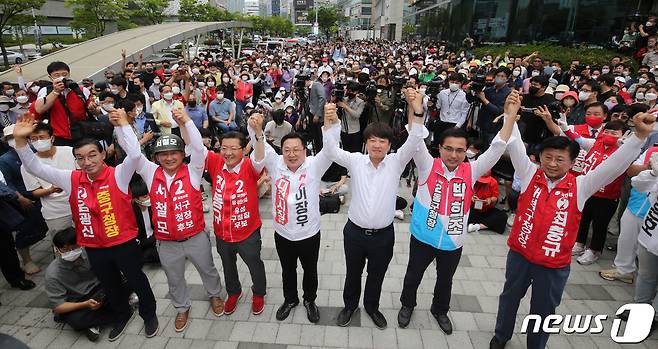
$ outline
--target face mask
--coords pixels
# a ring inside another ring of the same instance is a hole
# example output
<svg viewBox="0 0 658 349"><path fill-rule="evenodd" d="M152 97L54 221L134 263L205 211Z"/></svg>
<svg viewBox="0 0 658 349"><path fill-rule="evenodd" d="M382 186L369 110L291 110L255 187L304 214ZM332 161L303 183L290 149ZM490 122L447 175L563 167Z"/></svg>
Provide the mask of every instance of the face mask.
<svg viewBox="0 0 658 349"><path fill-rule="evenodd" d="M556 100L561 100L561 98L563 95L563 93L555 93L554 96Z"/></svg>
<svg viewBox="0 0 658 349"><path fill-rule="evenodd" d="M471 159L475 158L476 154L476 153L472 151L469 148L465 153L467 158L470 159Z"/></svg>
<svg viewBox="0 0 658 349"><path fill-rule="evenodd" d="M205 83L203 82L198 82L198 86L202 88L205 87Z"/></svg>
<svg viewBox="0 0 658 349"><path fill-rule="evenodd" d="M21 104L23 104L27 102L28 101L28 97L23 95L21 96L16 97L17 102Z"/></svg>
<svg viewBox="0 0 658 349"><path fill-rule="evenodd" d="M533 70L535 71L532 71L531 76L534 77L541 75L539 74L541 73L537 70Z"/></svg>
<svg viewBox="0 0 658 349"><path fill-rule="evenodd" d="M33 86L30 88L33 93L38 93L38 92L40 89L40 87L38 86Z"/></svg>
<svg viewBox="0 0 658 349"><path fill-rule="evenodd" d="M102 109L106 111L107 112L108 112L114 109L114 104L112 103L108 103L106 104L102 104Z"/></svg>
<svg viewBox="0 0 658 349"><path fill-rule="evenodd" d="M187 105L192 108L196 107L196 102L195 100L191 100L187 102Z"/></svg>
<svg viewBox="0 0 658 349"><path fill-rule="evenodd" d="M610 102L606 101L605 103L604 101L604 105L609 109L607 110L610 110L615 106L618 104L615 102Z"/></svg>
<svg viewBox="0 0 658 349"><path fill-rule="evenodd" d="M16 92L12 89L7 90L5 92L6 96L14 96L12 95Z"/></svg>
<svg viewBox="0 0 658 349"><path fill-rule="evenodd" d="M607 68L602 69L602 74L607 74L611 71Z"/></svg>
<svg viewBox="0 0 658 349"><path fill-rule="evenodd" d="M654 26L653 25L653 23L649 21L648 21L644 24L648 27Z"/></svg>
<svg viewBox="0 0 658 349"><path fill-rule="evenodd" d="M498 85L502 85L506 83L507 81L506 79L498 77L496 77L495 80L495 84Z"/></svg>
<svg viewBox="0 0 658 349"><path fill-rule="evenodd" d="M563 100L563 104L567 107L571 107L576 104L576 101L572 98L567 98Z"/></svg>
<svg viewBox="0 0 658 349"><path fill-rule="evenodd" d="M426 95L426 88L421 88L419 89L422 95Z"/></svg>
<svg viewBox="0 0 658 349"><path fill-rule="evenodd" d="M192 68L192 73L195 74L199 74L200 70L199 72L199 69L195 69L197 68L193 69Z"/></svg>
<svg viewBox="0 0 658 349"><path fill-rule="evenodd" d="M216 99L218 100L222 100L224 98L224 94L223 93L219 93L216 95Z"/></svg>
<svg viewBox="0 0 658 349"><path fill-rule="evenodd" d="M646 93L645 95L645 99L649 101L652 101L657 99L658 95L655 93Z"/></svg>
<svg viewBox="0 0 658 349"><path fill-rule="evenodd" d="M16 143L15 139L11 138L13 139L11 139L7 141L8 145L12 148L15 148L16 147Z"/></svg>
<svg viewBox="0 0 658 349"><path fill-rule="evenodd" d="M173 94L172 92L168 92L163 94L163 98L166 100L171 100L173 98Z"/></svg>
<svg viewBox="0 0 658 349"><path fill-rule="evenodd" d="M516 77L520 76L521 72L518 70L514 70L513 72L513 76Z"/></svg>
<svg viewBox="0 0 658 349"><path fill-rule="evenodd" d="M215 82L213 81L208 81L207 84L208 87L213 87L215 86Z"/></svg>
<svg viewBox="0 0 658 349"><path fill-rule="evenodd" d="M5 104L0 104L0 111L5 112L9 110L10 109L9 105Z"/></svg>
<svg viewBox="0 0 658 349"><path fill-rule="evenodd" d="M136 115L140 115L142 113L143 109L143 107L137 107L135 110Z"/></svg>
<svg viewBox="0 0 658 349"><path fill-rule="evenodd" d="M154 78L153 83L157 85L158 84L160 84L160 79L155 79Z"/></svg>
<svg viewBox="0 0 658 349"><path fill-rule="evenodd" d="M248 77L242 77L242 81L245 82L249 81L248 80Z"/></svg>
<svg viewBox="0 0 658 349"><path fill-rule="evenodd" d="M601 136L600 136L604 145L609 147L612 146L616 145L619 138L618 136L602 133Z"/></svg>
<svg viewBox="0 0 658 349"><path fill-rule="evenodd" d="M222 81L225 83L227 83L231 80L227 77L223 78L222 77Z"/></svg>
<svg viewBox="0 0 658 349"><path fill-rule="evenodd" d="M172 90L173 94L180 94L181 90L180 87L176 86L172 87Z"/></svg>
<svg viewBox="0 0 658 349"><path fill-rule="evenodd" d="M585 121L587 125L593 128L596 128L600 127L603 122L603 118L596 116L590 115L585 117Z"/></svg>
<svg viewBox="0 0 658 349"><path fill-rule="evenodd" d="M396 63L395 68L396 70L400 70L401 69L401 65L397 64Z"/></svg>
<svg viewBox="0 0 658 349"><path fill-rule="evenodd" d="M643 85L647 83L647 79L645 78L639 78L638 81L639 84L642 85Z"/></svg>
<svg viewBox="0 0 658 349"><path fill-rule="evenodd" d="M592 79L595 80L597 80L599 76L600 75L592 75Z"/></svg>
<svg viewBox="0 0 658 349"><path fill-rule="evenodd" d="M593 92L580 91L578 97L579 100L581 101L585 101L589 99L592 93Z"/></svg>
<svg viewBox="0 0 658 349"><path fill-rule="evenodd" d="M645 99L645 96L643 92L640 92L636 93L636 97L635 95L636 100L641 101Z"/></svg>
<svg viewBox="0 0 658 349"><path fill-rule="evenodd" d="M36 152L45 152L50 150L52 146L52 143L50 139L46 140L36 140L38 141L32 143L33 147L38 151Z"/></svg>
<svg viewBox="0 0 658 349"><path fill-rule="evenodd" d="M111 93L115 95L117 95L119 92L119 90L117 89L111 89Z"/></svg>
<svg viewBox="0 0 658 349"><path fill-rule="evenodd" d="M450 83L449 86L450 91L454 92L458 90L459 90L459 84L455 83Z"/></svg>
<svg viewBox="0 0 658 349"><path fill-rule="evenodd" d="M539 92L540 88L536 87L530 87L529 90L529 94L531 95L535 95Z"/></svg>
<svg viewBox="0 0 658 349"><path fill-rule="evenodd" d="M78 259L82 253L82 248L78 248L64 253L61 253L61 258L66 261L71 262L72 262Z"/></svg>

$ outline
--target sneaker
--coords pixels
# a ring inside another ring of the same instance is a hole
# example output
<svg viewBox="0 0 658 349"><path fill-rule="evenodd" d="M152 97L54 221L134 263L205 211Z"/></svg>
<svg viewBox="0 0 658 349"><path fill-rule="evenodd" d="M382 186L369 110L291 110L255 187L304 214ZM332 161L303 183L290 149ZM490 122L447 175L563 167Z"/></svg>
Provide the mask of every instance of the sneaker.
<svg viewBox="0 0 658 349"><path fill-rule="evenodd" d="M252 298L252 312L254 315L258 315L262 313L264 309L264 296L258 296L254 295Z"/></svg>
<svg viewBox="0 0 658 349"><path fill-rule="evenodd" d="M144 321L144 326L145 334L147 338L151 338L155 336L157 334L159 327L159 322L157 316L154 316L153 318L148 321Z"/></svg>
<svg viewBox="0 0 658 349"><path fill-rule="evenodd" d="M187 311L180 313L177 314L175 318L175 324L174 322L176 332L182 332L187 327L190 310L189 308Z"/></svg>
<svg viewBox="0 0 658 349"><path fill-rule="evenodd" d="M582 265L589 265L595 262L600 258L601 252L595 251L592 250L588 248L581 256L577 258L577 262Z"/></svg>
<svg viewBox="0 0 658 349"><path fill-rule="evenodd" d="M515 220L515 213L512 213L508 216L506 224L508 227L512 227L513 224Z"/></svg>
<svg viewBox="0 0 658 349"><path fill-rule="evenodd" d="M95 342L99 339L100 335L100 331L99 327L92 327L85 329L84 332L89 341L94 342Z"/></svg>
<svg viewBox="0 0 658 349"><path fill-rule="evenodd" d="M613 281L617 280L628 284L632 284L633 282L633 273L626 274L622 273L616 268L612 268L612 269L600 271L599 276L604 279L609 281Z"/></svg>
<svg viewBox="0 0 658 349"><path fill-rule="evenodd" d="M395 213L395 218L399 219L400 220L404 220L404 212L401 210L396 210Z"/></svg>
<svg viewBox="0 0 658 349"><path fill-rule="evenodd" d="M471 233L476 232L480 230L480 224L469 224L467 229L468 233Z"/></svg>
<svg viewBox="0 0 658 349"><path fill-rule="evenodd" d="M214 315L218 317L223 315L224 313L224 308L225 304L223 300L219 297L211 297L210 300L212 310L214 314Z"/></svg>
<svg viewBox="0 0 658 349"><path fill-rule="evenodd" d="M124 331L128 324L133 318L136 312L132 311L131 312L130 316L126 319L122 321L117 322L114 326L110 332L108 336L108 340L111 342L117 340L121 335Z"/></svg>
<svg viewBox="0 0 658 349"><path fill-rule="evenodd" d="M224 314L228 315L232 314L235 310L238 302L241 297L241 292L233 295L229 295L225 303L224 308Z"/></svg>
<svg viewBox="0 0 658 349"><path fill-rule="evenodd" d="M573 248L572 251L572 256L580 256L585 252L585 248L584 244L578 243L576 243Z"/></svg>
<svg viewBox="0 0 658 349"><path fill-rule="evenodd" d="M345 195L339 195L339 200L341 204L341 205L345 203Z"/></svg>

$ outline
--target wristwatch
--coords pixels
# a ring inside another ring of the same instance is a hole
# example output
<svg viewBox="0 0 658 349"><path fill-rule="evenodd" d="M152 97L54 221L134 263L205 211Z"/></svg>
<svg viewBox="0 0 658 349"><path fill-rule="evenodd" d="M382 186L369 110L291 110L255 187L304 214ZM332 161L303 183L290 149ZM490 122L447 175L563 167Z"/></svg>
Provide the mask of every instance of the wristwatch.
<svg viewBox="0 0 658 349"><path fill-rule="evenodd" d="M423 117L424 115L424 113L415 113L414 111L414 116L419 117Z"/></svg>

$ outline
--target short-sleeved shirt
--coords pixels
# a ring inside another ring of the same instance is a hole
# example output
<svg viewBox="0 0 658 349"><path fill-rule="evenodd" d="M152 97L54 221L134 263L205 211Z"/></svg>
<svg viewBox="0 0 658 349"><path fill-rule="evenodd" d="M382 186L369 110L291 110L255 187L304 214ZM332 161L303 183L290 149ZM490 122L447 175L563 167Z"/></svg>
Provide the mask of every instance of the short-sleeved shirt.
<svg viewBox="0 0 658 349"><path fill-rule="evenodd" d="M66 302L78 302L86 298L100 283L92 271L88 259L84 251L81 256L74 262L68 262L63 260L59 257L52 261L46 270L45 275L45 289L51 309L56 307Z"/></svg>
<svg viewBox="0 0 658 349"><path fill-rule="evenodd" d="M225 98L220 102L216 100L212 101L210 105L210 112L209 114L213 116L217 116L219 119L224 121L229 119L229 114L234 108L233 102Z"/></svg>

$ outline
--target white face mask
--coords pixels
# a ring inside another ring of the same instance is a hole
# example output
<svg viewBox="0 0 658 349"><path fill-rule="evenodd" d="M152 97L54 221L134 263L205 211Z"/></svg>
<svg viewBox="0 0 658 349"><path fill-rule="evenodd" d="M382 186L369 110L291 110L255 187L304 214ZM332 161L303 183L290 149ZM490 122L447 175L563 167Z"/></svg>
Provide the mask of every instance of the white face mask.
<svg viewBox="0 0 658 349"><path fill-rule="evenodd" d="M173 94L180 94L181 90L180 87L176 86L172 87L172 90Z"/></svg>
<svg viewBox="0 0 658 349"><path fill-rule="evenodd" d="M0 111L5 112L9 110L10 108L8 104L0 104Z"/></svg>
<svg viewBox="0 0 658 349"><path fill-rule="evenodd" d="M592 93L593 92L580 91L578 97L579 100L581 101L585 101L589 99Z"/></svg>
<svg viewBox="0 0 658 349"><path fill-rule="evenodd" d="M82 248L78 248L64 253L61 253L61 258L66 261L72 262L78 259L82 253Z"/></svg>
<svg viewBox="0 0 658 349"><path fill-rule="evenodd" d="M205 87L205 83L203 82L198 82L198 87Z"/></svg>
<svg viewBox="0 0 658 349"><path fill-rule="evenodd" d="M115 95L117 95L119 92L119 90L117 89L111 89L111 93Z"/></svg>
<svg viewBox="0 0 658 349"><path fill-rule="evenodd" d="M173 94L172 92L168 92L163 94L163 98L166 100L171 100L173 98Z"/></svg>
<svg viewBox="0 0 658 349"><path fill-rule="evenodd" d="M142 113L143 109L143 107L137 107L135 111L137 115L140 115Z"/></svg>
<svg viewBox="0 0 658 349"><path fill-rule="evenodd" d="M658 95L655 93L646 93L645 95L645 99L649 101L652 101L657 99L658 97Z"/></svg>
<svg viewBox="0 0 658 349"><path fill-rule="evenodd" d="M112 103L108 103L106 104L102 104L102 109L106 111L107 112L108 112L114 109L114 104Z"/></svg>
<svg viewBox="0 0 658 349"><path fill-rule="evenodd" d="M208 81L207 83L208 87L213 87L215 86L215 82L213 81Z"/></svg>
<svg viewBox="0 0 658 349"><path fill-rule="evenodd" d="M48 140L38 140L34 142L32 142L33 147L38 151L36 152L44 152L49 151L52 147L52 143L51 139L46 139Z"/></svg>
<svg viewBox="0 0 658 349"><path fill-rule="evenodd" d="M27 98L29 97L25 96L21 95L23 96L17 96L16 99L18 103L22 104L27 103L29 99Z"/></svg>
<svg viewBox="0 0 658 349"><path fill-rule="evenodd" d="M199 74L200 70L199 72L199 69L194 68L193 70L192 68L192 73L195 74Z"/></svg>
<svg viewBox="0 0 658 349"><path fill-rule="evenodd" d="M556 100L561 100L561 98L563 95L563 93L555 93L554 96Z"/></svg>
<svg viewBox="0 0 658 349"><path fill-rule="evenodd" d="M242 81L245 82L249 81L248 80L248 77L242 77Z"/></svg>
<svg viewBox="0 0 658 349"><path fill-rule="evenodd" d="M16 147L16 143L15 139L11 138L13 139L11 139L7 141L8 145L12 148L15 148Z"/></svg>
<svg viewBox="0 0 658 349"><path fill-rule="evenodd" d="M607 68L605 68L601 70L602 74L607 74L611 71Z"/></svg>
<svg viewBox="0 0 658 349"><path fill-rule="evenodd" d="M5 93L6 95L11 97L16 92L12 89L8 89L10 90L6 90Z"/></svg>
<svg viewBox="0 0 658 349"><path fill-rule="evenodd" d="M645 99L645 96L643 92L637 92L635 96L636 100L641 101Z"/></svg>
<svg viewBox="0 0 658 349"><path fill-rule="evenodd" d="M422 95L426 95L426 88L420 88L419 91L420 91Z"/></svg>
<svg viewBox="0 0 658 349"><path fill-rule="evenodd" d="M137 202L143 206L148 207L152 206L151 205L151 203L150 199L150 198L143 201L139 201Z"/></svg>
<svg viewBox="0 0 658 349"><path fill-rule="evenodd" d="M475 157L476 155L477 154L469 149L467 149L465 153L467 158L470 159L476 158Z"/></svg>
<svg viewBox="0 0 658 349"><path fill-rule="evenodd" d="M535 71L532 71L531 76L534 77L541 75L539 74L541 73L537 70L533 70Z"/></svg>
<svg viewBox="0 0 658 349"><path fill-rule="evenodd" d="M516 70L513 71L513 76L516 77L520 76L521 72L522 71Z"/></svg>
<svg viewBox="0 0 658 349"><path fill-rule="evenodd" d="M638 81L639 84L642 85L647 83L647 79L645 78L639 78Z"/></svg>
<svg viewBox="0 0 658 349"><path fill-rule="evenodd" d="M223 93L219 93L216 95L216 99L218 100L222 100L224 98L224 94Z"/></svg>
<svg viewBox="0 0 658 349"><path fill-rule="evenodd" d="M458 90L459 90L460 85L457 83L450 83L449 86L450 91L454 92Z"/></svg>
<svg viewBox="0 0 658 349"><path fill-rule="evenodd" d="M222 77L222 81L225 83L227 83L231 80L227 77L223 78Z"/></svg>
<svg viewBox="0 0 658 349"><path fill-rule="evenodd" d="M154 78L153 83L157 85L158 84L160 84L160 79L155 79Z"/></svg>
<svg viewBox="0 0 658 349"><path fill-rule="evenodd" d="M38 86L33 86L30 88L33 93L38 93L38 92L40 89L40 87Z"/></svg>

